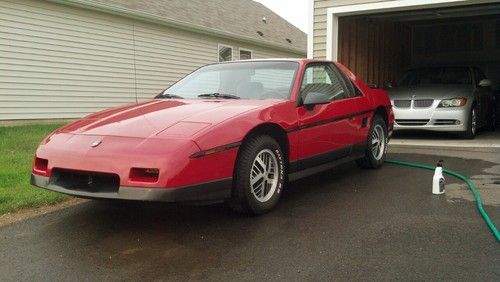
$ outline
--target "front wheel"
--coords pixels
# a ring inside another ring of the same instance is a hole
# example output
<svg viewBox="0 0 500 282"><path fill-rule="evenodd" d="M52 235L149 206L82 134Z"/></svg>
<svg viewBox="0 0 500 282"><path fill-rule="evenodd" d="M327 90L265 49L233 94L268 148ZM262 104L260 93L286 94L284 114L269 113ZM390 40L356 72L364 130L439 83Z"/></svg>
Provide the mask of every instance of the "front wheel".
<svg viewBox="0 0 500 282"><path fill-rule="evenodd" d="M379 168L383 163L385 159L388 139L387 126L384 120L381 116L377 115L373 119L372 124L369 131L368 138L365 150L365 156L362 158L357 160L356 163L362 168L367 168L372 169Z"/></svg>
<svg viewBox="0 0 500 282"><path fill-rule="evenodd" d="M473 106L469 114L468 120L467 127L466 131L462 132L460 135L461 138L466 139L474 139L476 135L477 127L477 114L475 106L474 108Z"/></svg>
<svg viewBox="0 0 500 282"><path fill-rule="evenodd" d="M263 135L254 137L245 142L241 147L236 166L233 184L233 193L230 204L233 209L240 212L256 215L266 213L276 206L283 190L285 176L285 168L284 157L280 145L270 136Z"/></svg>

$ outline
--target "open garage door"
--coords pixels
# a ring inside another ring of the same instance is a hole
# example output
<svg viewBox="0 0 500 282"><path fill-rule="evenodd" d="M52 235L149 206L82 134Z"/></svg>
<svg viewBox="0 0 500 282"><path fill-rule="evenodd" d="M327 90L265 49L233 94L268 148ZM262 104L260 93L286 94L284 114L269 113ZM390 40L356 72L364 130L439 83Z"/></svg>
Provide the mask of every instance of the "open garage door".
<svg viewBox="0 0 500 282"><path fill-rule="evenodd" d="M338 61L344 64L365 81L374 87L386 87L389 83L394 84L400 80L405 70L422 67L441 66L454 66L477 67L493 82L492 88L496 92L497 102L499 98L500 78L500 3L490 4L444 7L417 10L342 16L338 17L338 30L336 48L336 56Z"/></svg>

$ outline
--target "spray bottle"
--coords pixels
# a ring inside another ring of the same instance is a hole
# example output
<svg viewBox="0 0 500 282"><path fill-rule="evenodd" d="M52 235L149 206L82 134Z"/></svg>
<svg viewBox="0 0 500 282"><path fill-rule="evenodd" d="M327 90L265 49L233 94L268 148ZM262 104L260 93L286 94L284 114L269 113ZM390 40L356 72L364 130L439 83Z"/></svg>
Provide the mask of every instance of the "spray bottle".
<svg viewBox="0 0 500 282"><path fill-rule="evenodd" d="M436 166L435 172L433 178L432 193L435 194L441 194L445 193L445 180L442 173L443 169L442 166L443 160L439 160Z"/></svg>

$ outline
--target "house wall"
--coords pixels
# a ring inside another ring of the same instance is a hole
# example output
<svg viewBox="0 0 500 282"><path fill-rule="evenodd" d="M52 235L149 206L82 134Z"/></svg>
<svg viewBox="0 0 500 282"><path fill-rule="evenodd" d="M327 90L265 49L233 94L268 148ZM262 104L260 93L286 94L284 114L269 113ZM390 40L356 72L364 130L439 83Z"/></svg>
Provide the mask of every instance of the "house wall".
<svg viewBox="0 0 500 282"><path fill-rule="evenodd" d="M251 49L255 58L282 57L303 57L306 53L301 54L249 44L172 28L160 25L94 11L47 2L24 0L0 0L0 120L33 119L75 118L113 106L149 99L188 73L205 64L218 62L218 44L231 45L235 56L239 54L238 48Z"/></svg>

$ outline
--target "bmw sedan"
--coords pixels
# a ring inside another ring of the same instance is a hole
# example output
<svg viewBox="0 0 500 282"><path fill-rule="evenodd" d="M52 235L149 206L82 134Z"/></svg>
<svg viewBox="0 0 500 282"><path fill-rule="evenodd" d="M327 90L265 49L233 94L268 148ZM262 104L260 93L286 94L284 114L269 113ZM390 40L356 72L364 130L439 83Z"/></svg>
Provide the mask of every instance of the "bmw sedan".
<svg viewBox="0 0 500 282"><path fill-rule="evenodd" d="M405 73L396 87L389 89L389 94L394 108L395 120L394 130L423 130L453 132L459 133L464 138L471 139L475 137L478 128L483 127L494 130L496 117L495 108L495 97L491 88L492 82L486 78L482 71L475 67L427 67L409 70Z"/></svg>

